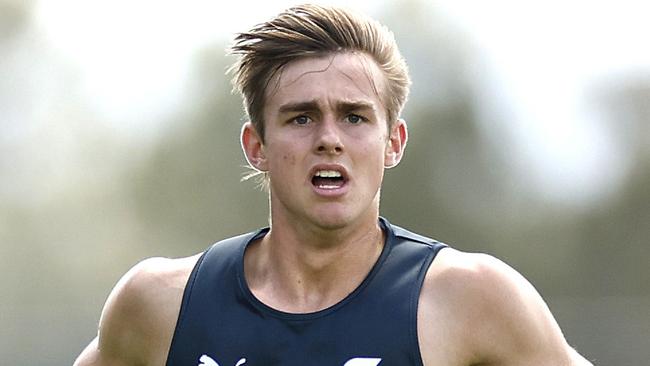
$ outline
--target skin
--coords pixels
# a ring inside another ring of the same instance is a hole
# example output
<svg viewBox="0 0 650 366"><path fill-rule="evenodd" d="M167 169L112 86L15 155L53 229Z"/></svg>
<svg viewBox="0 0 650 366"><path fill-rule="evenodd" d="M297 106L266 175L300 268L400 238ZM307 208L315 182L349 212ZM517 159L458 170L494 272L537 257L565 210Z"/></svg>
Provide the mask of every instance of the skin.
<svg viewBox="0 0 650 366"><path fill-rule="evenodd" d="M384 238L378 223L380 189L384 170L399 163L407 141L406 123L400 120L388 125L384 106L376 92L384 87L384 78L374 61L362 54L340 53L322 57L297 60L287 65L269 88L265 108L266 134L262 140L249 122L242 128L242 146L250 164L270 176L271 229L265 237L249 245L244 258L246 280L254 295L269 306L287 312L302 313L320 310L339 302L360 284L380 255ZM440 252L427 273L419 301L417 327L424 366L516 365L523 366L591 365L568 345L545 303L531 284L509 266L488 255L465 253L448 248ZM100 320L98 336L80 355L74 365L164 365L179 311L184 287L198 256L181 259L148 259L137 265L123 277L109 296ZM314 169L343 170L347 182L342 188L331 190L314 187L311 180Z"/></svg>

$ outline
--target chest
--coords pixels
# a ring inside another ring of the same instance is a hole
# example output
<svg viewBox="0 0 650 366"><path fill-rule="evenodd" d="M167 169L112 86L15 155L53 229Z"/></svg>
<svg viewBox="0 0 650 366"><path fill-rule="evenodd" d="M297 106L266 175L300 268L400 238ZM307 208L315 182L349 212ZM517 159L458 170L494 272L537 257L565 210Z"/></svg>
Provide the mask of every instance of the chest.
<svg viewBox="0 0 650 366"><path fill-rule="evenodd" d="M364 282L342 301L324 310L306 314L285 313L271 308L253 296L244 279L241 258L242 251L223 246L207 253L203 263L198 265L188 282L166 365L237 366L295 366L385 366L389 365L422 366L418 336L417 316L418 300L423 277L435 253L429 245L390 244ZM241 253L234 256L229 251ZM233 242L233 248L237 248L237 243Z"/></svg>
<svg viewBox="0 0 650 366"><path fill-rule="evenodd" d="M288 314L275 311L241 295L230 300L204 301L185 313L175 335L175 342L170 353L170 359L184 361L167 365L196 363L204 354L206 360L214 360L217 365L243 365L243 359L246 365L283 366L300 365L347 366L394 365L420 365L419 349L417 343L416 320L408 297L386 296L365 301L364 294L358 294L330 308L319 312L307 314ZM205 366L215 366L209 362Z"/></svg>

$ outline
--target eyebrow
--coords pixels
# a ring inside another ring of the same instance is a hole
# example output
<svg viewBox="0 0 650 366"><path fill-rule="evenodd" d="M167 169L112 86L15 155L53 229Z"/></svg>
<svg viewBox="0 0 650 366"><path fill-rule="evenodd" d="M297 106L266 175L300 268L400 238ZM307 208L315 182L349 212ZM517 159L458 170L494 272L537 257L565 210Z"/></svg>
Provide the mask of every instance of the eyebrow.
<svg viewBox="0 0 650 366"><path fill-rule="evenodd" d="M302 111L311 111L319 109L318 104L315 100L310 101L298 102L293 103L289 103L282 105L279 109L279 113L288 113Z"/></svg>
<svg viewBox="0 0 650 366"><path fill-rule="evenodd" d="M372 103L364 101L344 101L337 104L337 110L346 112L351 111L367 110L371 111L375 111L375 107Z"/></svg>
<svg viewBox="0 0 650 366"><path fill-rule="evenodd" d="M303 111L316 111L320 109L318 102L315 100L301 102L289 103L282 105L279 109L279 113L287 113ZM346 112L358 110L370 110L374 112L375 108L373 104L365 101L343 101L337 103L336 107L337 111L342 112Z"/></svg>

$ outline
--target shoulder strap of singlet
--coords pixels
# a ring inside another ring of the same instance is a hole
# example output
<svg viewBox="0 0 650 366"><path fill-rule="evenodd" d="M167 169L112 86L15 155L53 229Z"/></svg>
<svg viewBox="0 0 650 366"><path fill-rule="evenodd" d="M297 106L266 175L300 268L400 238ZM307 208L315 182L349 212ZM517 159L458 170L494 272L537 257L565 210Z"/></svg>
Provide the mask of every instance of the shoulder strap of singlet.
<svg viewBox="0 0 650 366"><path fill-rule="evenodd" d="M183 349L182 343L192 340L185 340L180 336L187 325L186 319L190 301L194 295L195 285L199 276L203 278L206 274L210 276L209 272L224 268L219 265L215 265L215 261L228 265L236 264L239 252L243 250L246 243L256 236L268 230L268 228L222 240L209 247L200 257L194 267L189 277L184 291L181 305L168 355L167 366L173 363L171 357L176 349Z"/></svg>

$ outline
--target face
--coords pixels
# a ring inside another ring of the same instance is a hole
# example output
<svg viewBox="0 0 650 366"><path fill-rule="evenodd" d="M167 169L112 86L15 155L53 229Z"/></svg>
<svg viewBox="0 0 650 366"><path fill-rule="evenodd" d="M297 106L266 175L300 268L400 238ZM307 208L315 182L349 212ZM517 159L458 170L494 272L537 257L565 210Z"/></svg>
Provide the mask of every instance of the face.
<svg viewBox="0 0 650 366"><path fill-rule="evenodd" d="M364 219L377 220L380 188L385 168L396 165L401 158L406 141L406 125L400 119L389 130L384 107L377 92L384 90L384 77L376 64L371 58L359 53L340 53L320 57L300 59L285 66L268 87L264 112L265 130L264 143L249 123L242 131L242 145L250 164L259 170L268 172L270 180L271 213L272 221L308 224L331 229L344 227Z"/></svg>

